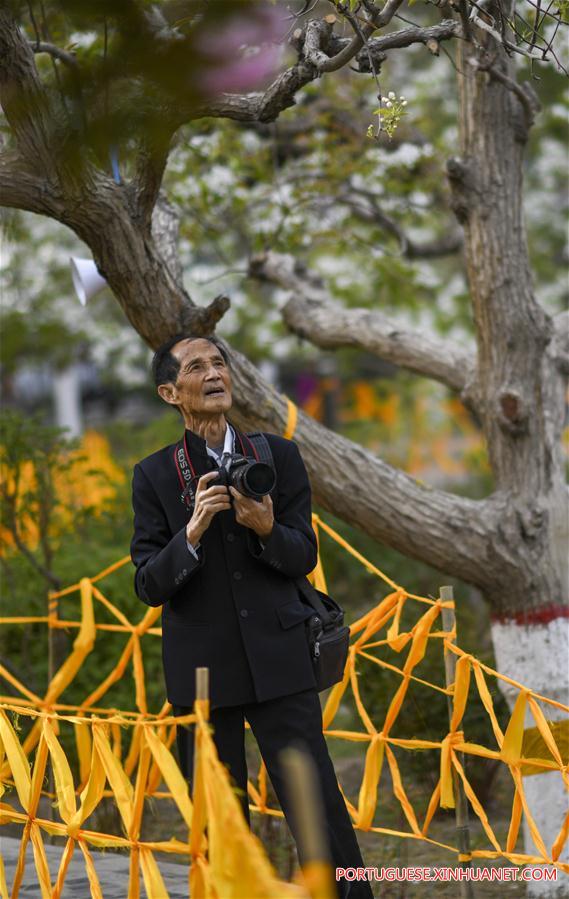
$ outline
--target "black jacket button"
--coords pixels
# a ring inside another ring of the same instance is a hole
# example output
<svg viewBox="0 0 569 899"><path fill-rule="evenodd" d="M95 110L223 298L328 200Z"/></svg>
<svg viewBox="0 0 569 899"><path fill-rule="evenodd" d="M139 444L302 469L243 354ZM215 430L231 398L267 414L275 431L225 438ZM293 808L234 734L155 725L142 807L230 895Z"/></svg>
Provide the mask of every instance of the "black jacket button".
<svg viewBox="0 0 569 899"><path fill-rule="evenodd" d="M230 532L229 531L226 538L228 542L232 542L235 540L235 536L234 533Z"/></svg>
<svg viewBox="0 0 569 899"><path fill-rule="evenodd" d="M235 571L233 575L234 579L236 580L240 580L242 579L242 575L241 571Z"/></svg>
<svg viewBox="0 0 569 899"><path fill-rule="evenodd" d="M240 612L241 617L246 618L248 615L248 610L246 609L242 609Z"/></svg>

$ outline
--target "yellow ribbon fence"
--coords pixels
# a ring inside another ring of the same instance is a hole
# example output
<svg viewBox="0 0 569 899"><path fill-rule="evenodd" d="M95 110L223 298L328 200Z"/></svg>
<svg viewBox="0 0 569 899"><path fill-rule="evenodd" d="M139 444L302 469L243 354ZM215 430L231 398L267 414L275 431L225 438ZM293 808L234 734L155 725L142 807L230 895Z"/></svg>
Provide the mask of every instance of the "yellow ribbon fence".
<svg viewBox="0 0 569 899"><path fill-rule="evenodd" d="M0 864L0 898L17 897L24 870L26 848L31 841L42 897L60 897L71 857L78 847L84 859L93 898L103 896L92 849L113 848L130 851L129 899L138 899L140 871L149 899L168 896L154 853L179 854L189 862L189 887L193 898L327 896L318 870L290 884L279 880L256 837L247 828L224 766L218 761L202 699L197 701L193 715L175 719L167 702L156 715L148 711L142 643L160 637L159 608L147 609L135 625L100 591L100 582L131 561L127 556L97 575L52 595L48 617L1 617L3 627L37 622L77 631L72 650L52 679L44 696L36 695L0 664L0 675L18 695L0 696L0 788L12 801L0 803L0 823L22 826L20 853L10 893ZM460 783L486 838L487 846L470 851L468 859L506 859L515 864L549 864L568 874L569 866L558 859L569 834L569 815L561 822L553 846L545 845L528 807L523 786L524 774L557 770L569 789L569 767L561 749L561 728L550 725L540 704L569 713L569 707L535 693L484 664L456 644L456 631L436 630L443 608L454 608L454 602L414 595L397 585L315 514L312 521L320 541L324 533L386 585L388 595L351 625L351 645L343 680L331 689L322 714L327 737L365 745L365 766L356 802L344 796L355 827L361 830L417 841L444 849L459 862L467 860L457 846L435 839L437 809L455 808L455 783ZM515 790L506 842L502 846L460 760L469 755L502 762L509 770ZM391 735L412 681L452 700L452 713L448 731L437 740L395 738ZM62 702L64 693L105 632L123 633L127 639L117 662L80 704ZM411 803L395 754L395 750L432 750L440 756L439 780L421 811ZM399 681L381 725L373 722L361 699L356 664L361 661L390 670ZM140 838L146 798L173 802L188 834L187 840L150 841ZM195 722L197 767L194 794L191 798L171 750L178 724ZM476 690L495 736L492 748L469 742L461 729L471 686ZM430 640L457 657L454 684L431 683L417 674ZM519 689L517 702L504 732L497 718L487 678L500 678ZM136 710L120 710L101 706L102 699L131 666L134 679ZM122 836L90 830L88 820L106 797L113 796L121 819ZM261 764L256 784L249 782L250 808L259 814L283 815L268 805L266 769ZM333 728L334 721L350 690L363 728L357 732ZM524 723L526 708L530 710L544 751L539 758L524 756ZM398 803L409 829L396 830L374 824L388 800ZM65 848L54 880L50 872L42 835L65 838ZM516 847L524 814L535 845L535 854L526 854ZM54 799L58 821L39 816L41 795ZM378 789L385 761L391 776L393 800ZM402 630L403 607L416 609L418 616L408 630ZM70 619L60 618L55 606L65 600L77 610ZM327 590L320 558L311 578L317 587ZM55 796L44 790L48 759L53 773ZM382 657L386 646L402 656L400 667ZM26 721L25 736L20 737L15 720ZM73 730L73 743L61 733ZM100 620L102 609L112 622Z"/></svg>
<svg viewBox="0 0 569 899"><path fill-rule="evenodd" d="M227 771L220 762L202 710L197 702L195 714L180 720L196 721L197 763L193 802L188 794L187 785L168 747L160 736L160 728L174 725L174 719L165 717L161 722L143 720L129 723L138 746L138 763L134 784L111 741L111 725L126 722L114 715L106 719L39 713L40 735L32 769L5 710L0 709L0 734L6 760L22 811L4 803L0 803L0 823L20 823L23 827L20 849L11 895L16 897L23 877L27 844L31 840L42 898L60 897L69 865L77 846L83 855L92 896L98 898L103 896L91 848L130 849L129 899L139 896L139 871L149 899L163 899L169 895L153 853L179 853L189 860L189 888L191 897L220 897L250 899L308 899L308 891L302 884L279 881L258 839L250 832L231 787ZM147 842L140 837L144 798L153 792L152 781L156 776L165 783L189 832L188 841ZM88 775L77 784L56 732L62 724L72 724L90 744ZM124 836L105 834L90 829L84 824L102 800L108 783L119 810ZM53 766L59 822L38 816L38 806L48 758ZM66 842L54 881L49 868L41 833L62 837ZM0 878L0 896L10 896L4 879Z"/></svg>

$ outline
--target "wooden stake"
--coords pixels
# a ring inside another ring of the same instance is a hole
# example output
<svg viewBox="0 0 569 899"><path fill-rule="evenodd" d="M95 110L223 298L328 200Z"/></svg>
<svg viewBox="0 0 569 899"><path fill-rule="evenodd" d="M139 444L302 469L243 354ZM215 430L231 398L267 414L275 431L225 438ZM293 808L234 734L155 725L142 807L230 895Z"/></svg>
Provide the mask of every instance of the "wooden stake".
<svg viewBox="0 0 569 899"><path fill-rule="evenodd" d="M195 669L196 673L196 699L204 701L204 702L209 700L209 669L206 667L200 667ZM209 707L206 708L207 714L206 716L209 720Z"/></svg>
<svg viewBox="0 0 569 899"><path fill-rule="evenodd" d="M461 855L470 855L468 808L464 787L456 769L451 764L453 788L455 803L456 826L458 837L459 850ZM452 651L445 649L444 655L445 667L445 677L447 688L454 684L455 678L457 656ZM444 631L453 633L456 626L456 618L454 609L448 608L442 608L442 622ZM474 895L472 882L468 880L460 881L460 896L464 899L474 899ZM440 599L444 601L454 601L453 586L442 586L439 591ZM450 722L453 712L453 698L447 694L448 713ZM460 867L464 869L472 868L471 860L459 862ZM460 764L464 767L464 760L463 753L456 753Z"/></svg>
<svg viewBox="0 0 569 899"><path fill-rule="evenodd" d="M59 667L58 663L55 630L55 624L58 619L59 600L51 594L55 591L48 591L48 667L47 678L49 687ZM55 797L56 793L53 763L50 754L48 764L48 790L51 795ZM49 803L49 819L54 823L57 819L55 801L51 800ZM48 837L48 842L52 845L56 845L55 835L51 834Z"/></svg>
<svg viewBox="0 0 569 899"><path fill-rule="evenodd" d="M190 839L190 850L195 852L199 848L206 825L206 817L205 800L202 781L197 776L199 749L201 741L199 737L199 726L197 722L194 726L194 744L192 790L192 794L194 809ZM203 709L205 721L209 720L209 669L206 667L196 668L196 697L194 705L194 710L199 706ZM196 815L196 803L199 811Z"/></svg>
<svg viewBox="0 0 569 899"><path fill-rule="evenodd" d="M285 775L297 831L295 838L303 861L302 868L305 883L313 899L330 899L337 895L329 848L325 834L324 821L324 809L315 764L310 755L305 751L289 746L281 751L280 758Z"/></svg>

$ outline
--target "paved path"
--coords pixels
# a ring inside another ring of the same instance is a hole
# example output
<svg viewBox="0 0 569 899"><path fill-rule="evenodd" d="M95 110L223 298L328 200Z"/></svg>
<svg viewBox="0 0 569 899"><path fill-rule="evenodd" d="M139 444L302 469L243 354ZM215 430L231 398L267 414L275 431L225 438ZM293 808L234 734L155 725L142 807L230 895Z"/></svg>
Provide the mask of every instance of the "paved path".
<svg viewBox="0 0 569 899"><path fill-rule="evenodd" d="M127 856L110 851L102 852L91 849L96 870L99 878L104 899L127 899L129 860ZM77 847L69 866L62 895L63 899L89 899L90 893L83 855ZM188 899L187 865L163 861L164 854L156 852L155 856L171 899ZM42 897L37 878L31 841L27 848L25 873L19 895L23 899L30 897ZM0 840L0 849L4 862L8 889L11 890L19 849L19 839L2 836ZM46 845L46 851L53 885L56 878L63 847ZM141 897L146 896L141 877ZM165 899L154 895L151 899Z"/></svg>

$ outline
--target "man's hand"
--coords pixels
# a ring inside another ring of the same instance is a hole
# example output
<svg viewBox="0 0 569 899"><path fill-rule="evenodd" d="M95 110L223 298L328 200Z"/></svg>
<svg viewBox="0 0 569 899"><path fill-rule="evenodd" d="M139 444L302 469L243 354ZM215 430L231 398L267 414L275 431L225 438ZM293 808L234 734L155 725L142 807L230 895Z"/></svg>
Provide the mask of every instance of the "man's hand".
<svg viewBox="0 0 569 899"><path fill-rule="evenodd" d="M263 496L262 501L258 503L255 499L246 496L242 494L233 487L229 488L233 499L234 509L237 523L252 529L260 538L266 540L270 536L273 526L274 520L272 499L269 494Z"/></svg>
<svg viewBox="0 0 569 899"><path fill-rule="evenodd" d="M231 508L231 502L226 485L222 485L207 487L208 482L215 479L219 476L219 471L212 471L205 474L199 479L196 492L194 510L191 518L186 527L186 538L191 545L195 546L209 526L215 514L220 511Z"/></svg>

